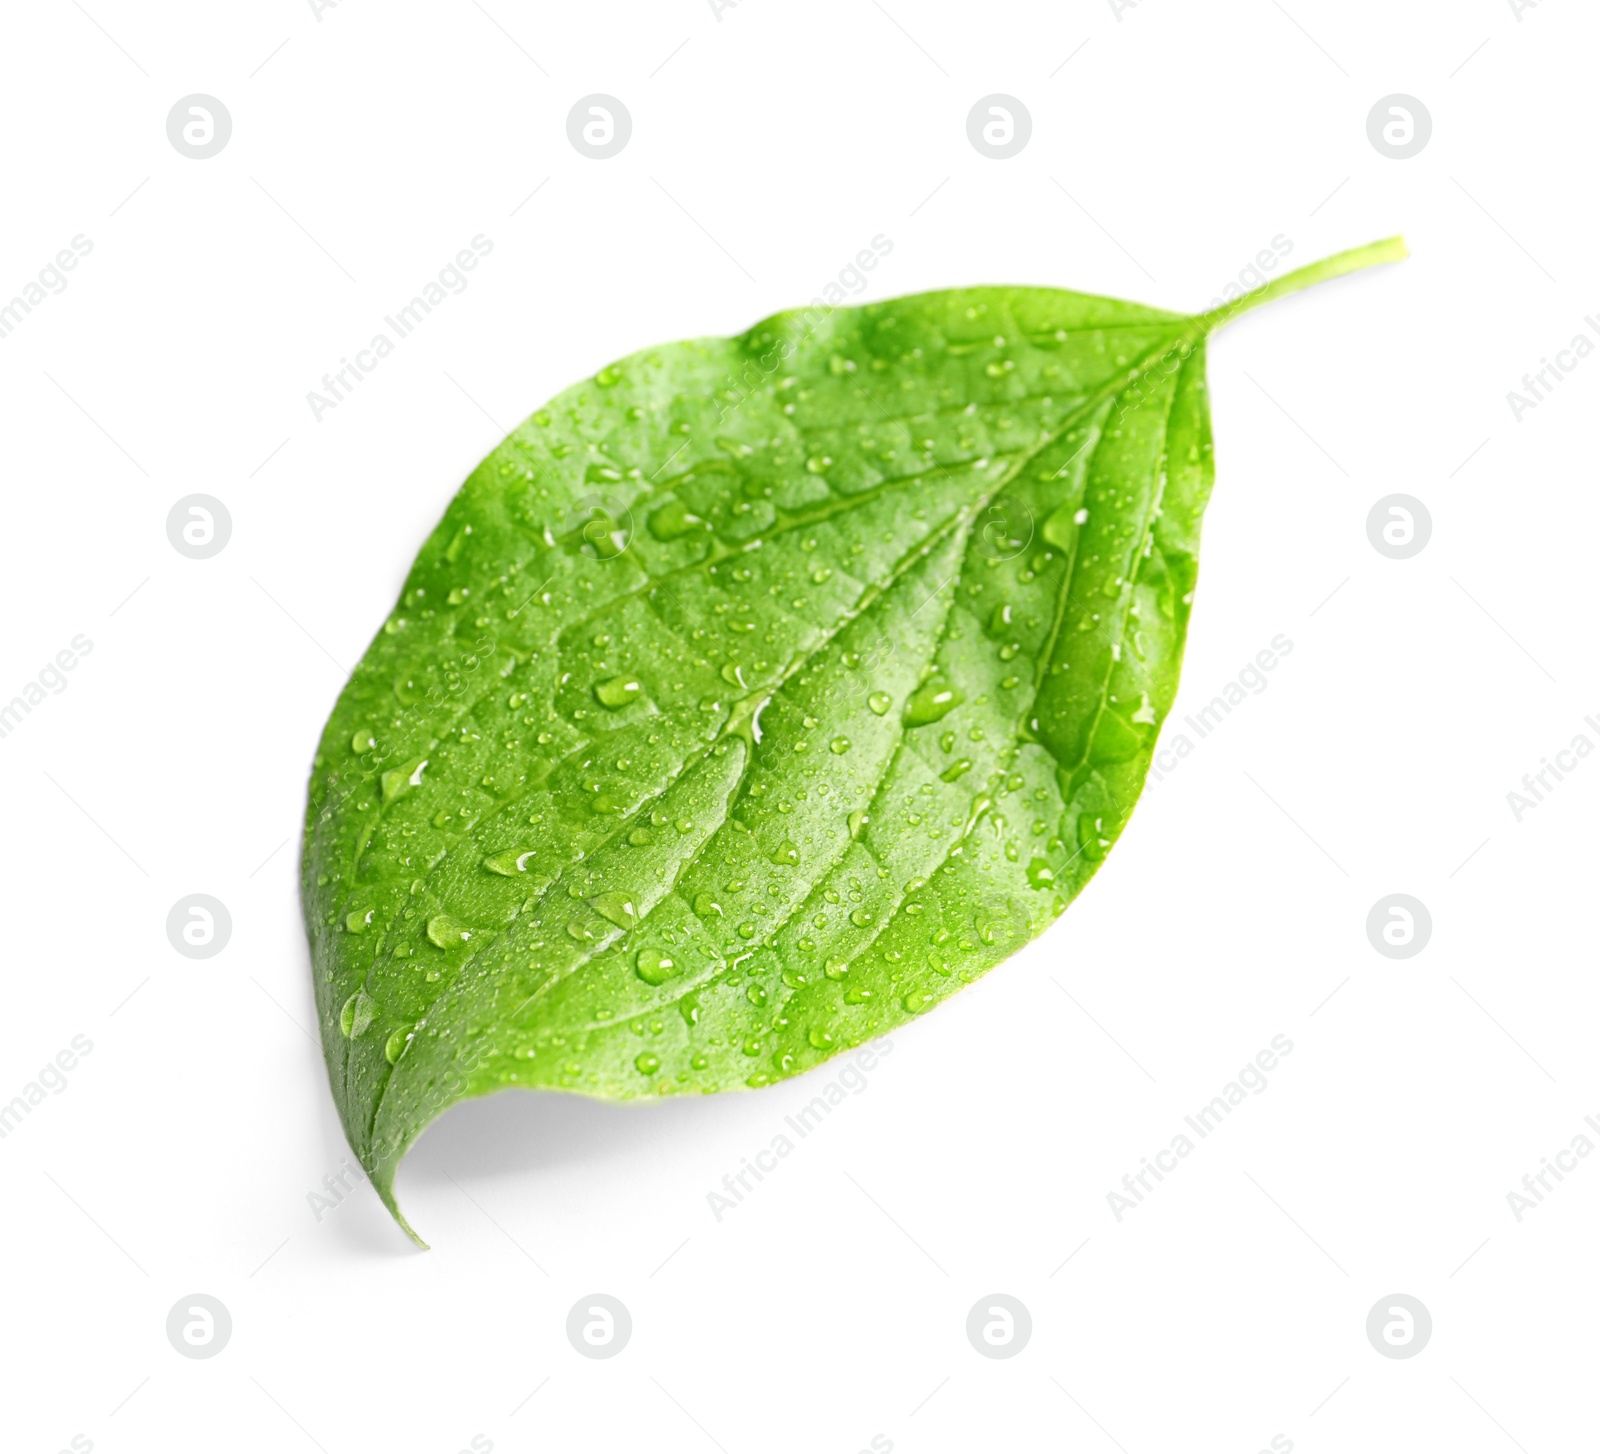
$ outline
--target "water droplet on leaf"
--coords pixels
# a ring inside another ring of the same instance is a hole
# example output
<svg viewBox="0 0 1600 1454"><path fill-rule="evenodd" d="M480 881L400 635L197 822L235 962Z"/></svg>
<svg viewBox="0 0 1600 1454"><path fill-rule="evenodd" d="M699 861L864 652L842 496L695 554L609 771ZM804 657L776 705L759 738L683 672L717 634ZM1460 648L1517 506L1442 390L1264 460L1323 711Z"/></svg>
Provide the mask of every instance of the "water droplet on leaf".
<svg viewBox="0 0 1600 1454"><path fill-rule="evenodd" d="M624 891L615 890L602 893L589 900L590 906L608 920L624 930L632 930L636 922L637 912L633 895Z"/></svg>
<svg viewBox="0 0 1600 1454"><path fill-rule="evenodd" d="M709 528L704 520L691 512L681 499L671 499L649 516L649 529L660 540L669 541Z"/></svg>
<svg viewBox="0 0 1600 1454"><path fill-rule="evenodd" d="M635 958L635 968L640 978L652 986L662 984L679 972L674 960L660 948L646 947L638 952Z"/></svg>
<svg viewBox="0 0 1600 1454"><path fill-rule="evenodd" d="M428 939L440 949L452 949L469 942L475 937L475 931L465 924L446 914L438 914L429 919L426 930Z"/></svg>
<svg viewBox="0 0 1600 1454"><path fill-rule="evenodd" d="M534 849L524 850L510 849L483 860L483 867L494 873L509 877L527 871L528 865L534 856Z"/></svg>
<svg viewBox="0 0 1600 1454"><path fill-rule="evenodd" d="M370 1025L376 1013L377 1006L374 1000L362 991L357 991L346 1000L340 1012L340 1030L346 1039L358 1038Z"/></svg>
<svg viewBox="0 0 1600 1454"><path fill-rule="evenodd" d="M965 695L960 689L948 684L936 681L928 683L918 689L908 700L903 715L904 724L908 727L916 727L937 722L965 700Z"/></svg>
<svg viewBox="0 0 1600 1454"><path fill-rule="evenodd" d="M641 692L641 684L635 679L624 676L618 676L599 683L594 688L594 695L601 704L611 710L618 710L637 699Z"/></svg>

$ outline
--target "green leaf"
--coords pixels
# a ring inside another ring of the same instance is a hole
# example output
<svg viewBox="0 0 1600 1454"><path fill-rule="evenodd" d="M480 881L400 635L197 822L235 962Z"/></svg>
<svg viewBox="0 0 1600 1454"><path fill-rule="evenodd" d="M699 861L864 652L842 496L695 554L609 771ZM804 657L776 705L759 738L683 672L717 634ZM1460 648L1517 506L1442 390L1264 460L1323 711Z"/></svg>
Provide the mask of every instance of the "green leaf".
<svg viewBox="0 0 1600 1454"><path fill-rule="evenodd" d="M984 287L774 316L740 337L671 344L624 358L531 415L473 472L420 552L397 606L343 690L314 761L303 863L303 894L329 1078L350 1143L393 1214L395 1168L421 1130L453 1102L518 1085L622 1101L763 1085L800 1073L931 1008L1041 933L1087 883L1127 823L1176 688L1213 465L1204 365L1207 334L1241 310L1325 278L1406 255L1398 238L1295 272L1211 314L1192 316L1054 289Z"/></svg>

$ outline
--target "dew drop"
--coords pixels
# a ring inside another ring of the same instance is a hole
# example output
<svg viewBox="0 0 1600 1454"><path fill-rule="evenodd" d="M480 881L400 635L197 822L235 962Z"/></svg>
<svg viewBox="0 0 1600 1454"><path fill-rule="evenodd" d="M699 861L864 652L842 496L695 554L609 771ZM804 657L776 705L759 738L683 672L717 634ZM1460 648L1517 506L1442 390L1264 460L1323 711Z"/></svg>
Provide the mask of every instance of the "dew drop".
<svg viewBox="0 0 1600 1454"><path fill-rule="evenodd" d="M528 863L534 856L534 850L521 850L511 849L483 859L483 867L494 873L507 877L526 872Z"/></svg>
<svg viewBox="0 0 1600 1454"><path fill-rule="evenodd" d="M637 699L641 692L640 683L635 679L624 676L618 676L599 683L594 688L594 695L601 704L610 710L618 710Z"/></svg>
<svg viewBox="0 0 1600 1454"><path fill-rule="evenodd" d="M634 897L631 893L618 890L604 892L588 901L591 907L612 923L627 931L632 930L638 918Z"/></svg>
<svg viewBox="0 0 1600 1454"><path fill-rule="evenodd" d="M340 1012L340 1030L346 1039L358 1038L370 1025L376 1013L377 1006L374 1000L362 991L357 991L346 1000Z"/></svg>
<svg viewBox="0 0 1600 1454"><path fill-rule="evenodd" d="M386 772L380 777L383 801L387 803L403 795L412 787L420 785L423 773L428 765L427 759L419 759L406 766Z"/></svg>
<svg viewBox="0 0 1600 1454"><path fill-rule="evenodd" d="M939 721L965 700L965 695L960 689L946 683L930 682L919 688L908 700L903 715L904 724L908 727L927 725Z"/></svg>
<svg viewBox="0 0 1600 1454"><path fill-rule="evenodd" d="M662 984L679 972L674 960L664 951L655 947L647 947L640 950L635 958L635 967L640 979L653 986Z"/></svg>
<svg viewBox="0 0 1600 1454"><path fill-rule="evenodd" d="M660 540L669 541L709 528L704 520L691 512L681 499L672 499L655 511L649 518L650 531Z"/></svg>
<svg viewBox="0 0 1600 1454"><path fill-rule="evenodd" d="M1071 550L1078 534L1079 518L1084 512L1076 511L1069 505L1063 505L1054 511L1043 523L1040 532L1045 542L1063 550Z"/></svg>
<svg viewBox="0 0 1600 1454"><path fill-rule="evenodd" d="M452 949L471 941L475 936L475 931L465 924L446 914L439 914L429 919L426 929L427 937L433 944L442 949Z"/></svg>

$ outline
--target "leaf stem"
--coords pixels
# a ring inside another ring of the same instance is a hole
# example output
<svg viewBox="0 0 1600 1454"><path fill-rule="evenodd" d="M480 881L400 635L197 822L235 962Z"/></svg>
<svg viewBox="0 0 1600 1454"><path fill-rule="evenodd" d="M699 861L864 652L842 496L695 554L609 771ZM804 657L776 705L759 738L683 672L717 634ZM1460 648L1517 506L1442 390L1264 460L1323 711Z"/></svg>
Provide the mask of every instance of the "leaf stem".
<svg viewBox="0 0 1600 1454"><path fill-rule="evenodd" d="M1375 265L1401 261L1410 255L1402 237L1396 236L1342 252L1289 273L1217 308L1197 316L1196 320L1208 332L1224 325L1245 311L1322 282Z"/></svg>

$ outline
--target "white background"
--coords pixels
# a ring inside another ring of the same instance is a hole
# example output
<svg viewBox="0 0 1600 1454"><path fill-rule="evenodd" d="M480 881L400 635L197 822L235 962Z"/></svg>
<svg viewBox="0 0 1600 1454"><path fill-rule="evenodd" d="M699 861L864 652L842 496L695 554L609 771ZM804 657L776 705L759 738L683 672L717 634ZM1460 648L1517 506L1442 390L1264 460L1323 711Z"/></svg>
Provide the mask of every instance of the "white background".
<svg viewBox="0 0 1600 1454"><path fill-rule="evenodd" d="M82 233L94 251L0 346L5 472L0 699L9 699L79 632L94 650L0 745L6 940L0 1101L80 1034L94 1050L0 1145L5 1449L139 1451L574 1449L749 1453L1046 1449L1150 1451L1568 1450L1592 1444L1600 1157L1589 1158L1518 1222L1506 1197L1596 1114L1593 757L1518 823L1505 795L1600 712L1593 634L1595 359L1517 423L1505 395L1600 312L1593 201L1595 13L1575 0L1283 0L948 4L679 0L553 7L520 0L244 5L53 0L7 13L2 300ZM347 1157L318 1049L296 874L306 775L321 723L458 482L516 419L615 356L671 338L729 332L815 295L877 233L894 242L863 298L983 281L1051 284L1199 309L1281 233L1297 263L1403 230L1412 260L1299 296L1233 325L1210 351L1219 473L1176 719L1199 708L1280 632L1294 652L1143 804L1095 883L1041 942L903 1033L867 1085L719 1224L706 1195L830 1077L643 1111L516 1094L452 1110L406 1163L399 1194L434 1251L412 1249L363 1184L318 1218L307 1198ZM479 232L494 251L449 301L320 423L305 395ZM1120 1223L1106 1197L1278 1033L1295 1045L1266 1086ZM626 1302L635 1332L620 1357L587 1361L565 1339L567 1309L596 1290ZM1365 937L1368 908L1398 890L1430 907L1433 939L1413 960L1383 959ZM1033 1339L1015 1359L981 1359L965 1338L967 1310L994 1291L1028 1305ZM1020 97L1034 118L1030 146L1000 163L968 145L966 113L992 91ZM622 98L635 126L627 149L598 163L568 144L566 113L590 91ZM168 908L195 891L229 906L233 938L213 960L182 959L165 938ZM1367 511L1395 491L1426 502L1434 537L1415 559L1389 561L1367 543ZM164 1334L169 1307L197 1291L228 1306L233 1338L215 1359L181 1359ZM171 504L196 491L226 502L234 536L212 560L184 559L164 533ZM1432 1311L1432 1342L1411 1360L1381 1358L1364 1333L1369 1307L1401 1291ZM1398 163L1368 143L1367 112L1393 91L1421 98L1435 123L1427 149ZM233 139L205 162L168 144L166 113L192 91L227 104Z"/></svg>

